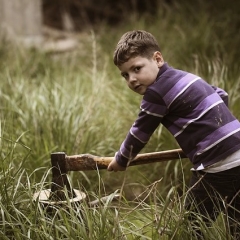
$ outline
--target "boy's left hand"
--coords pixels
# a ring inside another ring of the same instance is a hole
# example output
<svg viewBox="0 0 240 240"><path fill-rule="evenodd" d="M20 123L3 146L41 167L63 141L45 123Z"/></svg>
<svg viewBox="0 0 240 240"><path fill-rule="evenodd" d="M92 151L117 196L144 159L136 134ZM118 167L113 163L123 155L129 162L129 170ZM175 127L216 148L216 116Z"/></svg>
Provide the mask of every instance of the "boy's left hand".
<svg viewBox="0 0 240 240"><path fill-rule="evenodd" d="M115 158L110 162L110 164L108 166L107 170L110 171L115 171L113 172L121 171L125 171L126 169L126 167L123 167L118 164Z"/></svg>

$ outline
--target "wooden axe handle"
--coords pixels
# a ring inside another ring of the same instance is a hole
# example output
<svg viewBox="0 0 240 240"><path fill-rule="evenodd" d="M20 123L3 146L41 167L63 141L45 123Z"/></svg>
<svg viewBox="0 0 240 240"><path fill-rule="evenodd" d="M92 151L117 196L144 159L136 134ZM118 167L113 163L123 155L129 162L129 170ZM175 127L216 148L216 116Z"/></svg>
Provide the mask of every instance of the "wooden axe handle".
<svg viewBox="0 0 240 240"><path fill-rule="evenodd" d="M80 154L82 155L77 155L67 156L67 154L65 158L66 170L69 171L83 171L88 170L107 169L107 168L109 164L114 158L115 157L102 157L96 156L89 154ZM158 152L139 154L135 157L135 159L130 162L129 166L139 165L151 163L158 162L166 161L176 159L187 158L182 149L173 149L175 150L170 150Z"/></svg>

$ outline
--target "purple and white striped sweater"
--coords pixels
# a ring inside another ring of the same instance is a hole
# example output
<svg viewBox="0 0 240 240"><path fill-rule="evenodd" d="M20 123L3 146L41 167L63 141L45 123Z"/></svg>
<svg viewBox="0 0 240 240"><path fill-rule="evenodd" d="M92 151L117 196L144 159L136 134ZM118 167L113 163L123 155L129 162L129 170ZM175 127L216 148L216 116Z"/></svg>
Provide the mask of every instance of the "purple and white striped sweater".
<svg viewBox="0 0 240 240"><path fill-rule="evenodd" d="M116 160L121 166L126 166L129 159L135 157L145 145L157 127L162 123L173 135L184 152L192 162L195 169L201 166L206 167L225 158L236 151L240 149L240 123L232 114L227 107L228 103L228 96L226 92L219 88L210 85L198 76L190 73L172 68L165 63L160 70L156 80L147 90L141 103L139 116L131 128L116 155Z"/></svg>

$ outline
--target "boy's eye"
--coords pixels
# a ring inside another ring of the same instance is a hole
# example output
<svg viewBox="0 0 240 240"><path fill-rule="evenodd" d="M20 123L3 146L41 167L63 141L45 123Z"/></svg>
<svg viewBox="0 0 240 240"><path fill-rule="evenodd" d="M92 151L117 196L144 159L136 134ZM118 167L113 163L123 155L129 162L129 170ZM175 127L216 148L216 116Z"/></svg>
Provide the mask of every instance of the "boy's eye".
<svg viewBox="0 0 240 240"><path fill-rule="evenodd" d="M127 79L128 78L128 74L127 73L123 73L121 74L123 78Z"/></svg>
<svg viewBox="0 0 240 240"><path fill-rule="evenodd" d="M140 67L135 67L134 70L136 72L137 72L142 68Z"/></svg>

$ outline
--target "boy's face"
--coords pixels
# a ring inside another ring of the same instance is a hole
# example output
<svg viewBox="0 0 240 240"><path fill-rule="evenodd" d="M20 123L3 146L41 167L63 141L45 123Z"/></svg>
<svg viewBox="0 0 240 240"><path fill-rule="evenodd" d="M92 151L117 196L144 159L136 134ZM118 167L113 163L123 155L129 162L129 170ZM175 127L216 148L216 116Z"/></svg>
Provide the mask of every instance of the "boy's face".
<svg viewBox="0 0 240 240"><path fill-rule="evenodd" d="M164 61L160 52L155 52L152 57L152 58L149 59L145 57L138 56L134 58L131 58L126 62L119 66L118 67L121 72L121 74L125 79L129 88L135 92L143 96L145 92L148 87L149 86L155 82L159 69L164 63Z"/></svg>

